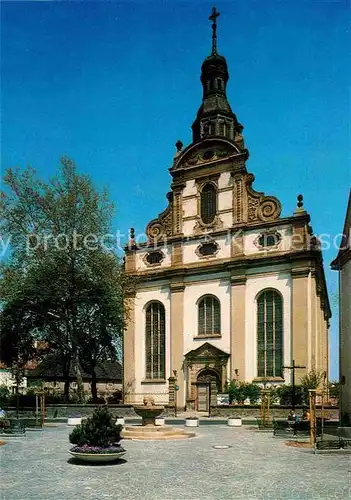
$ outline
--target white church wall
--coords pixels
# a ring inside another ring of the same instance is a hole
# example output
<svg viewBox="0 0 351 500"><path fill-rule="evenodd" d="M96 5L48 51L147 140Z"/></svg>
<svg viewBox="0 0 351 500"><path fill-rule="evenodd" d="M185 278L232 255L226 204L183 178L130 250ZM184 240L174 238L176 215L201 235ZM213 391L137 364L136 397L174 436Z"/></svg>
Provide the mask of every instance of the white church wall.
<svg viewBox="0 0 351 500"><path fill-rule="evenodd" d="M224 213L220 213L219 215L220 219L221 220L223 225L223 229L230 228L232 227L233 221L233 217L232 212L228 212Z"/></svg>
<svg viewBox="0 0 351 500"><path fill-rule="evenodd" d="M224 210L232 210L232 191L224 191L218 193L218 209L219 211Z"/></svg>
<svg viewBox="0 0 351 500"><path fill-rule="evenodd" d="M261 253L273 251L287 251L291 249L291 239L292 231L290 226L286 225L284 226L269 227L269 231L277 231L281 236L281 240L277 248L267 249L260 249L255 243L257 239L264 231L262 228L248 231L245 231L244 238L244 251L245 255L248 255L256 253Z"/></svg>
<svg viewBox="0 0 351 500"><path fill-rule="evenodd" d="M187 196L197 195L197 188L196 184L195 179L193 179L187 181L183 190L182 193L183 198Z"/></svg>
<svg viewBox="0 0 351 500"><path fill-rule="evenodd" d="M164 284L159 287L151 288L147 290L138 291L136 295L135 308L135 374L136 378L135 393L140 395L140 400L142 400L142 394L149 393L162 393L168 389L168 379L170 375L170 290L168 285ZM158 384L141 383L145 378L145 307L149 302L155 300L161 302L165 308L166 343L166 369L166 381L164 384L156 383Z"/></svg>
<svg viewBox="0 0 351 500"><path fill-rule="evenodd" d="M195 217L197 216L198 206L197 198L193 197L195 198L189 198L183 199L182 203L182 207L184 216L189 217Z"/></svg>
<svg viewBox="0 0 351 500"><path fill-rule="evenodd" d="M218 187L219 189L226 188L233 185L232 180L231 172L222 172L218 180Z"/></svg>
<svg viewBox="0 0 351 500"><path fill-rule="evenodd" d="M251 380L257 376L257 304L256 299L258 294L263 290L267 288L273 288L282 294L283 302L283 352L284 366L290 366L291 358L291 276L289 272L276 272L276 274L268 274L265 276L248 276L246 284L246 305L245 316L246 322L245 339L245 380ZM286 383L290 383L290 375L289 370L284 370L284 378Z"/></svg>
<svg viewBox="0 0 351 500"><path fill-rule="evenodd" d="M192 350L197 348L206 342L210 343L216 347L226 352L230 353L230 283L229 279L217 279L212 280L210 275L206 276L207 281L187 283L184 292L184 354ZM201 297L207 294L215 295L219 299L221 306L221 338L208 338L196 339L198 332L198 302Z"/></svg>
<svg viewBox="0 0 351 500"><path fill-rule="evenodd" d="M162 268L166 267L171 266L171 255L172 251L170 245L165 245L157 249L164 253L164 258L160 264L161 265L153 266L147 265L144 260L147 254L154 250L153 248L139 250L136 254L136 271L144 271L148 269L158 268Z"/></svg>

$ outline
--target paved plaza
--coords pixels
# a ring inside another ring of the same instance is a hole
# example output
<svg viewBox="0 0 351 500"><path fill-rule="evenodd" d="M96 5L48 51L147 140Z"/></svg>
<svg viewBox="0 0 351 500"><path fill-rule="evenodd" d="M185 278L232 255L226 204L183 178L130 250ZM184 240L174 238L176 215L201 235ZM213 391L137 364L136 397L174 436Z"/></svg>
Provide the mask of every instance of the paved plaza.
<svg viewBox="0 0 351 500"><path fill-rule="evenodd" d="M25 438L13 438L0 448L2 493L1 500L64 500L95 499L151 500L270 499L351 499L351 455L313 455L311 450L290 448L284 445L284 440L249 428L230 428L223 425L203 425L197 429L197 437L184 441L121 441L127 450L124 461L111 465L81 465L72 463L67 452L69 447L68 434L72 429L63 424L55 428L47 428L43 431L28 431ZM230 449L214 449L213 445L231 445Z"/></svg>

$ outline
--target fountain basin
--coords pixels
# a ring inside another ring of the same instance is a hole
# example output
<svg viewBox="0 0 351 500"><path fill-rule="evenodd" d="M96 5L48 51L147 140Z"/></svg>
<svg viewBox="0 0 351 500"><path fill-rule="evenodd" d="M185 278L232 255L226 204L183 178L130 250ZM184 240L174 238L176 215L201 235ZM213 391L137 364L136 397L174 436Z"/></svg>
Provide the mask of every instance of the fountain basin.
<svg viewBox="0 0 351 500"><path fill-rule="evenodd" d="M142 417L142 425L145 426L155 426L155 418L159 416L163 411L164 410L164 406L158 406L154 405L150 406L145 405L141 406L142 405L138 406L133 406L134 410L137 414L138 415Z"/></svg>

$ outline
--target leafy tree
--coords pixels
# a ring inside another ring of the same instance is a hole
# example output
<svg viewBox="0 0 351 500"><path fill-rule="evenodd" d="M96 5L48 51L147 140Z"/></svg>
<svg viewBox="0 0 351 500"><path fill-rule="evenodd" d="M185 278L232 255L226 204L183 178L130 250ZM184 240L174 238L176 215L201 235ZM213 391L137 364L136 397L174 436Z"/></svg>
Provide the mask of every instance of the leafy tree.
<svg viewBox="0 0 351 500"><path fill-rule="evenodd" d="M337 381L331 381L328 383L328 387L329 397L337 399L337 401L339 401L340 393L340 383Z"/></svg>
<svg viewBox="0 0 351 500"><path fill-rule="evenodd" d="M83 400L82 364L93 370L98 360L108 356L114 356L113 341L123 330L123 295L125 288L131 286L131 282L125 279L116 251L115 243L109 237L113 206L109 201L106 193L97 193L88 177L77 173L74 163L63 157L58 175L46 183L38 179L33 169L7 171L4 178L5 188L1 200L4 239L11 238L11 250L7 261L3 264L1 276L1 298L3 302L2 316L7 320L4 337L17 340L0 353L7 363L15 361L20 356L27 359L35 346L39 345L44 353L51 352L62 365L66 379L65 392L68 397L69 373L72 366L76 377L79 399ZM11 337L11 320L16 326L17 336Z"/></svg>

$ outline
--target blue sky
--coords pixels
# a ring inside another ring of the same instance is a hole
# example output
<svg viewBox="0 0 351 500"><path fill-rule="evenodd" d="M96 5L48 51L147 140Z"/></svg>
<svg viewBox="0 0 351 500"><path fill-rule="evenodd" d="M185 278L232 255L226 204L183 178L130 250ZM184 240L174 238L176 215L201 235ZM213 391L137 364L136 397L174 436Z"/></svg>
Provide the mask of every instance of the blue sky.
<svg viewBox="0 0 351 500"><path fill-rule="evenodd" d="M2 89L2 168L32 165L43 177L52 176L62 155L67 155L75 160L80 170L91 175L98 187L106 185L118 208L114 228L126 233L131 226L141 233L149 221L165 208L170 179L168 172L175 150L174 144L179 138L187 145L191 140L191 125L201 101L200 66L210 51L210 23L207 19L213 3L205 2L150 1L100 2L6 2L2 4ZM244 127L245 142L251 154L246 168L256 176L254 188L281 199L284 215L291 215L296 205L296 194L302 193L315 233L335 235L342 230L351 178L349 153L350 139L349 7L347 1L268 1L238 1L218 2L218 50L227 58L230 74L228 94L231 105ZM336 254L335 248L324 251L328 285L333 312L331 335L331 378L338 377L337 356L337 274L329 270L329 264Z"/></svg>

